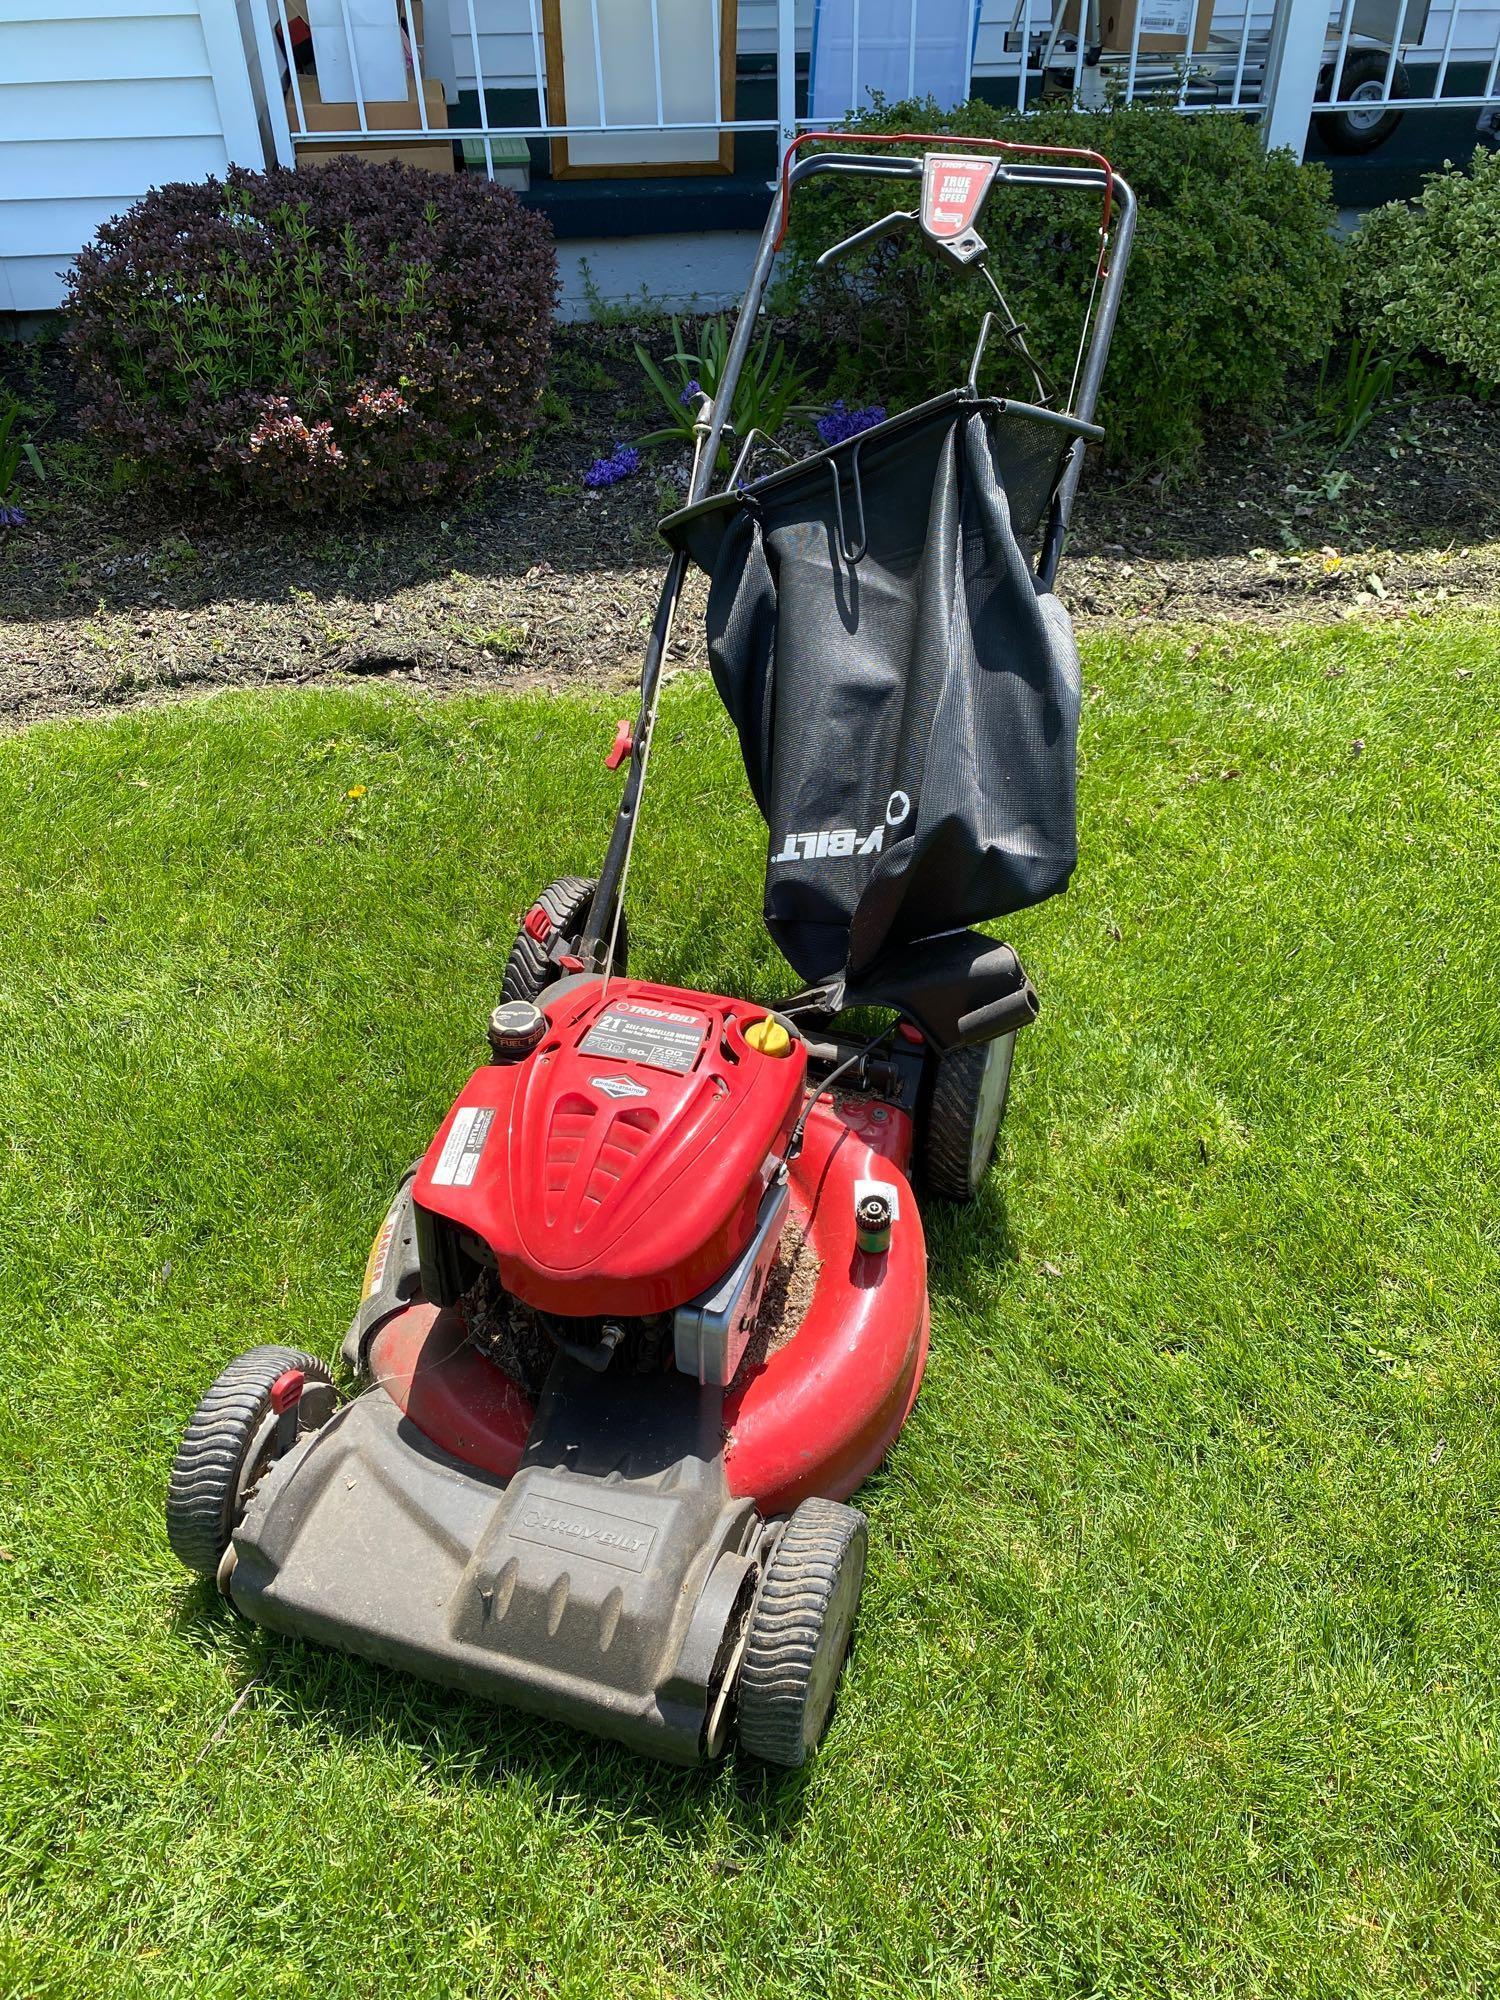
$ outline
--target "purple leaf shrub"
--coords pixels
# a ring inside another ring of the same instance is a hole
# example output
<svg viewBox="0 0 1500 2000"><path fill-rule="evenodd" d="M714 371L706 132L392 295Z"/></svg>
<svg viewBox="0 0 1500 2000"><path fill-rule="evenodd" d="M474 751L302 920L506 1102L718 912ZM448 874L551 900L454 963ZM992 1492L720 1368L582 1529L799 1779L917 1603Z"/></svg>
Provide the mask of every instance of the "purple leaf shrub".
<svg viewBox="0 0 1500 2000"><path fill-rule="evenodd" d="M533 426L546 376L556 275L550 228L510 192L480 179L342 159L314 170L230 171L225 179L156 189L100 231L78 259L69 289L69 338L87 398L86 420L102 442L175 491L213 492L296 509L340 509L368 503L402 504L461 491L513 454Z"/></svg>

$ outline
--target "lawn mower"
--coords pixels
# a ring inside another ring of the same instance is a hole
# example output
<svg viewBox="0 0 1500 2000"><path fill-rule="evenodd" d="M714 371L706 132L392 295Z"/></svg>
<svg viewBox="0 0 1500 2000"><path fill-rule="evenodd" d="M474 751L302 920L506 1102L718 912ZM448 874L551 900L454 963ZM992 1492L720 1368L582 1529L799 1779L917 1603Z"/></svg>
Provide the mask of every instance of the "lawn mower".
<svg viewBox="0 0 1500 2000"><path fill-rule="evenodd" d="M1015 1040L1039 1004L1014 951L974 927L1054 894L1075 865L1074 760L1080 674L1068 619L1052 591L1123 283L1136 210L1130 189L1099 155L985 142L814 135L789 149L716 393L700 407L687 503L661 525L672 554L643 662L639 709L605 759L626 769L619 812L598 878L553 881L524 914L488 1024L489 1048L385 1214L342 1354L361 1386L346 1397L318 1357L279 1345L253 1348L217 1377L192 1419L172 1469L165 1515L172 1549L251 1618L688 1764L738 1746L775 1766L798 1767L824 1734L863 1584L868 1525L847 1500L879 1464L912 1412L929 1346L924 1232L914 1193L969 1201L987 1174L1007 1096ZM826 250L825 264L907 231L951 277L989 286L966 382L795 462L780 462L774 440L731 434L734 395L796 188L826 174L900 184L917 198ZM674 616L690 562L709 573L709 658L767 828L764 919L803 986L774 1004L675 988L630 971L624 898ZM1054 392L991 271L977 225L986 199L1034 187L1098 198L1085 240L1093 277L1069 393ZM998 334L1036 382L1034 402L982 394L977 381L987 341Z"/></svg>

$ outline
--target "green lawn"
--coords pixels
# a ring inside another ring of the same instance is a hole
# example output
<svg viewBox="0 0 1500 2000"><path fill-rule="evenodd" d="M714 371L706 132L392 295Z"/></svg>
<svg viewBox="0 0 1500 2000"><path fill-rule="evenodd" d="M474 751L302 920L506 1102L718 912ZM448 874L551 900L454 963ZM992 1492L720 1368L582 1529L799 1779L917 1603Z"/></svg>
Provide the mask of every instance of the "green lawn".
<svg viewBox="0 0 1500 2000"><path fill-rule="evenodd" d="M0 1993L256 1995L1125 1996L1493 1994L1500 1983L1500 623L1451 620L1207 640L1094 638L1087 647L1080 870L1074 890L1011 928L1045 1003L1022 1048L1001 1162L975 1212L929 1218L935 1339L923 1398L887 1469L865 1489L873 1552L858 1647L824 1754L790 1781L746 1765L675 1774L380 1671L258 1634L173 1567L160 1520L168 1460L199 1390L233 1353L268 1338L335 1352L388 1191L476 1060L511 926L544 877L595 863L618 782L600 768L618 702L325 693L219 699L101 724L39 728L0 745ZM670 689L631 906L637 968L680 981L788 990L756 917L762 836L709 688Z"/></svg>

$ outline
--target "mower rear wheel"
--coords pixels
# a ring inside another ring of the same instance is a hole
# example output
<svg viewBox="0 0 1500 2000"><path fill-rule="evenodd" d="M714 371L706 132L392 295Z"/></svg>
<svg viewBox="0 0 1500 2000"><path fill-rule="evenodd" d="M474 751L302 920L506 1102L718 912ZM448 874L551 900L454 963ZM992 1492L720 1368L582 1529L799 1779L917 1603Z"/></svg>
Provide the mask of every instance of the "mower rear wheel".
<svg viewBox="0 0 1500 2000"><path fill-rule="evenodd" d="M920 1168L925 1189L941 1198L960 1203L973 1201L988 1172L1008 1100L1015 1041L1014 1032L982 1045L958 1049L939 1058L919 1142Z"/></svg>
<svg viewBox="0 0 1500 2000"><path fill-rule="evenodd" d="M211 1579L216 1575L255 1481L268 1460L276 1422L269 1407L272 1386L287 1370L299 1370L306 1379L299 1413L303 1429L320 1427L333 1412L337 1399L329 1369L320 1359L283 1345L261 1345L240 1356L215 1379L194 1413L172 1465L165 1508L168 1540L173 1551L188 1570Z"/></svg>
<svg viewBox="0 0 1500 2000"><path fill-rule="evenodd" d="M543 890L531 908L544 910L550 926L538 937L524 924L519 928L507 962L502 988L502 1001L537 1001L546 987L562 976L551 954L560 943L567 949L579 945L596 885L595 880L565 876ZM612 969L617 974L625 973L628 954L628 932L622 911Z"/></svg>
<svg viewBox="0 0 1500 2000"><path fill-rule="evenodd" d="M767 1560L751 1613L738 1691L738 1738L741 1748L764 1761L785 1768L800 1768L823 1736L848 1648L865 1569L868 1533L864 1514L840 1503L814 1497L796 1508Z"/></svg>

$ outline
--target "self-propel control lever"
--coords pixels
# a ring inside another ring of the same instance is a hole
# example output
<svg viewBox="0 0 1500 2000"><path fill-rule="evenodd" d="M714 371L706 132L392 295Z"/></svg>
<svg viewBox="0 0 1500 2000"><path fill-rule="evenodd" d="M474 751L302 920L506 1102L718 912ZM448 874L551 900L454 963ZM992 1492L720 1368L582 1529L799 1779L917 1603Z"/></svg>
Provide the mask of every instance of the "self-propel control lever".
<svg viewBox="0 0 1500 2000"><path fill-rule="evenodd" d="M824 268L848 254L908 226L919 226L930 247L961 267L971 266L983 257L988 247L973 225L996 174L999 162L993 159L929 153L923 157L922 200L918 211L897 211L877 220L826 250L816 260L816 268Z"/></svg>
<svg viewBox="0 0 1500 2000"><path fill-rule="evenodd" d="M881 218L825 250L816 260L816 268L822 269L852 252L909 226L922 227L922 218L917 211L897 211ZM975 230L970 229L954 239L936 238L926 231L930 246L962 267L969 267L985 254L988 246Z"/></svg>

